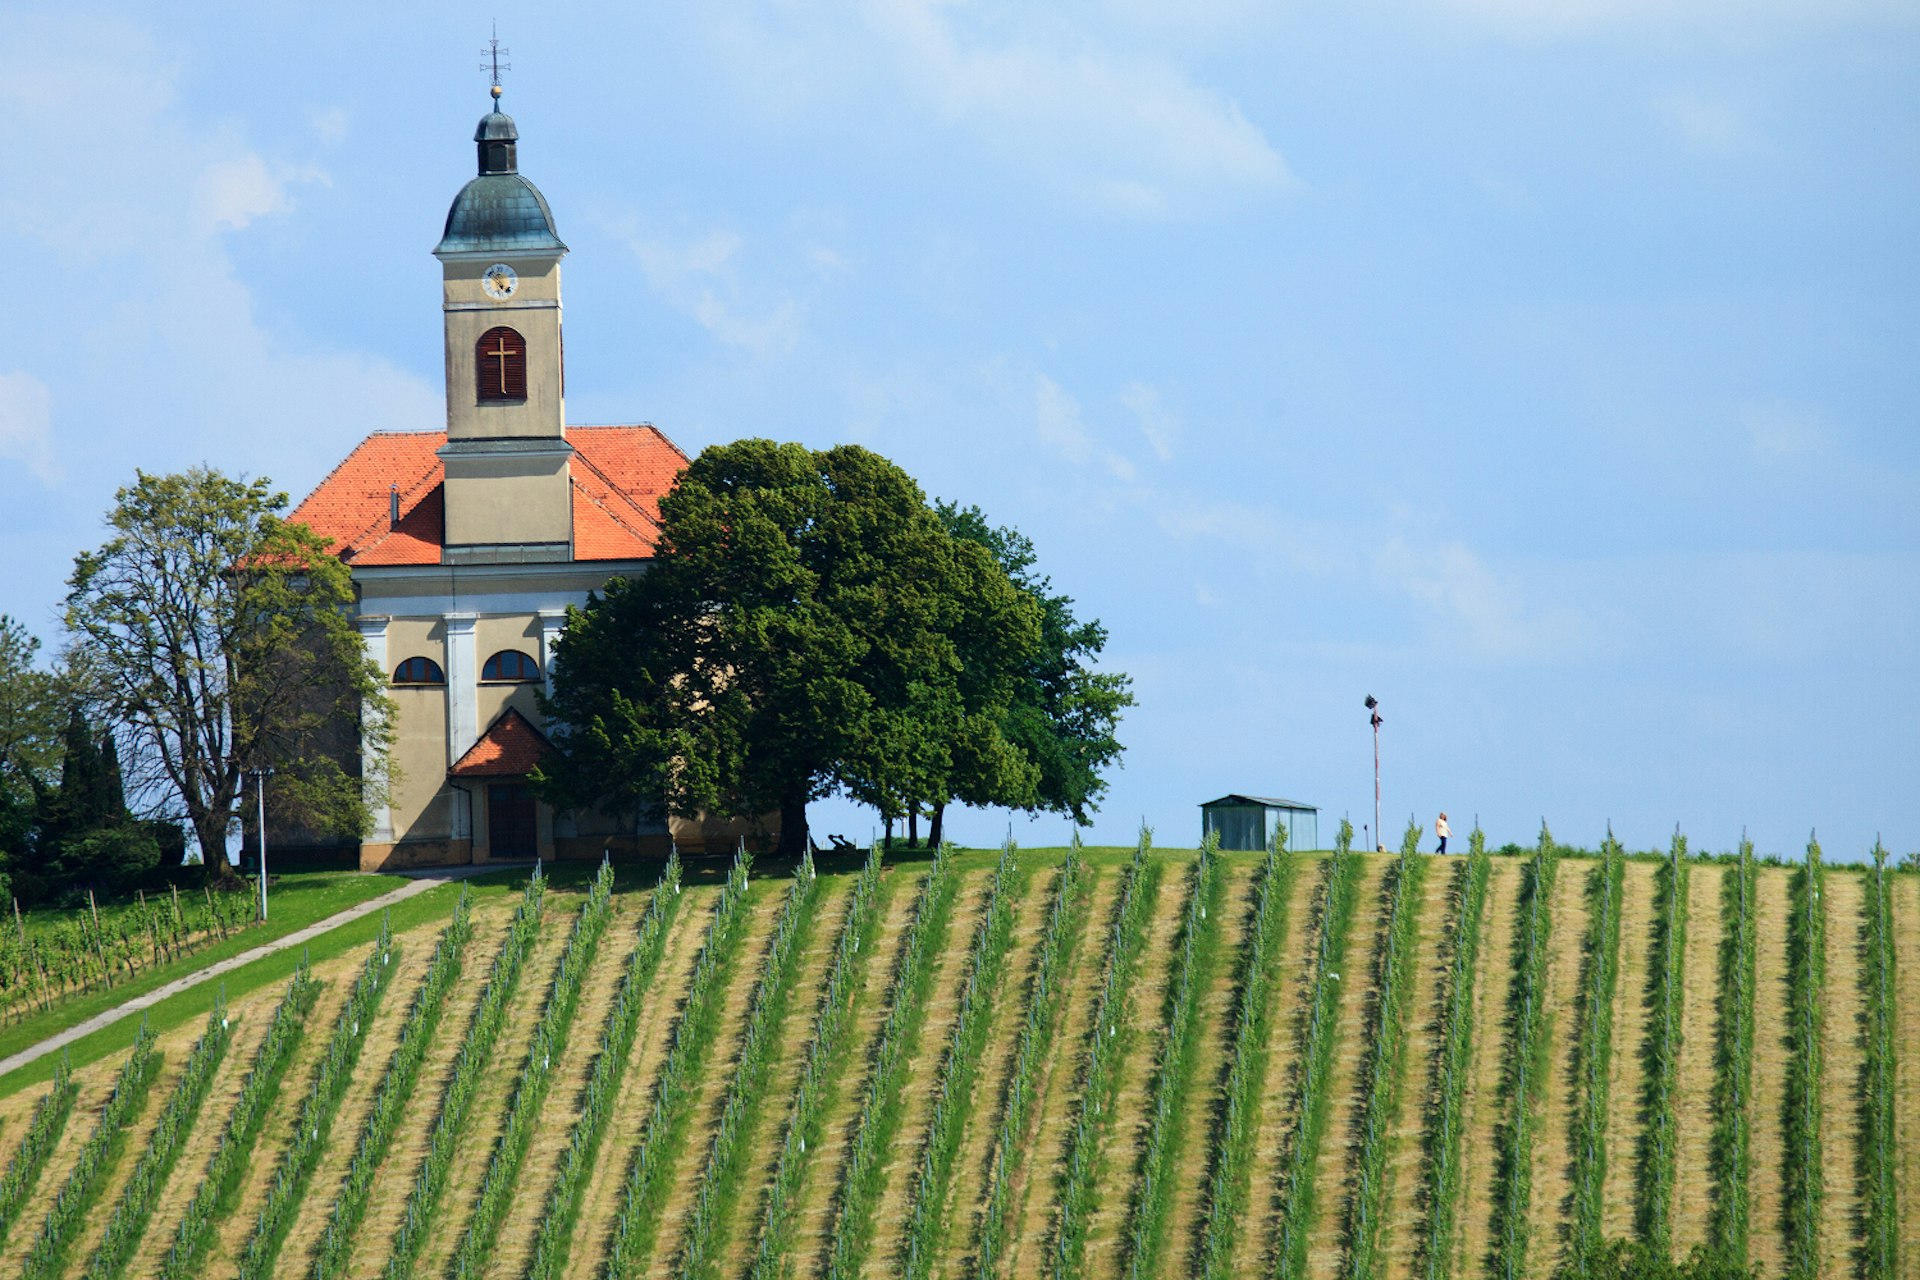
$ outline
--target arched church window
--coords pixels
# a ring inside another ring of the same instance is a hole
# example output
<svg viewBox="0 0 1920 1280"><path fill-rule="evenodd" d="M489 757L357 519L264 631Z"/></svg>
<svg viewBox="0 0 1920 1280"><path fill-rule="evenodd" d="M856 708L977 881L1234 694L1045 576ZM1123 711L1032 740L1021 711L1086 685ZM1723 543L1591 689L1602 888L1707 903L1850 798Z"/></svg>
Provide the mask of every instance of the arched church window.
<svg viewBox="0 0 1920 1280"><path fill-rule="evenodd" d="M483 334L476 346L477 394L480 402L516 402L526 400L526 343L519 333L507 326L496 326Z"/></svg>
<svg viewBox="0 0 1920 1280"><path fill-rule="evenodd" d="M445 683L443 672L435 662L425 657L415 656L402 661L394 672L393 684L436 685Z"/></svg>
<svg viewBox="0 0 1920 1280"><path fill-rule="evenodd" d="M482 680L502 682L527 682L538 681L541 677L539 665L529 654L515 650L503 650L492 655L483 665Z"/></svg>

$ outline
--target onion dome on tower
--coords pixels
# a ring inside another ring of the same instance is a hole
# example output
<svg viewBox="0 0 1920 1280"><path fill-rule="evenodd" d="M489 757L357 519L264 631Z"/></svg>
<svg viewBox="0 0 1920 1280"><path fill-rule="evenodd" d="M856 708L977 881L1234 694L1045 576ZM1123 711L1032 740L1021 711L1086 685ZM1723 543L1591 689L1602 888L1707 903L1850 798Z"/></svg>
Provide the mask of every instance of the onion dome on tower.
<svg viewBox="0 0 1920 1280"><path fill-rule="evenodd" d="M448 212L443 236L434 253L550 252L565 253L568 247L558 238L550 208L540 191L517 171L517 128L512 118L498 109L499 86L495 85L495 108L481 119L475 133L479 174L461 189Z"/></svg>

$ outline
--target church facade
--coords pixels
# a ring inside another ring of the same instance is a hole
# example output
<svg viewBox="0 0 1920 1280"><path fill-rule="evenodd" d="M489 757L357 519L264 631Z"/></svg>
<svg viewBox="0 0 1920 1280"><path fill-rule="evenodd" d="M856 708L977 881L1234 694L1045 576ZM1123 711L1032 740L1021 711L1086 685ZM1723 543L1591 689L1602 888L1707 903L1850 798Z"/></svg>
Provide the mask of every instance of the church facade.
<svg viewBox="0 0 1920 1280"><path fill-rule="evenodd" d="M456 195L434 254L441 264L447 412L444 430L370 435L290 515L326 537L349 568L356 588L357 624L371 659L387 673L396 714L389 800L358 850L362 870L560 856L598 857L606 849L733 842L738 832L709 822L660 822L645 815L557 814L535 797L526 778L549 745L536 692L546 684L567 611L615 576L643 573L659 534L658 503L688 458L653 425L566 426L560 263L567 252L545 198L518 170L516 123L499 109L497 100L475 132L479 174Z"/></svg>

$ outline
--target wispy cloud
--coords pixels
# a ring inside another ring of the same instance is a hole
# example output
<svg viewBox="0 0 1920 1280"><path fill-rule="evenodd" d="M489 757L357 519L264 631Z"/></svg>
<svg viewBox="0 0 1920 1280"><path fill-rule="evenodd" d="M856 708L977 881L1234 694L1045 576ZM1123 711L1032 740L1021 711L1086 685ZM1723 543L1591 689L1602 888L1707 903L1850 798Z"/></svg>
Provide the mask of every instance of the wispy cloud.
<svg viewBox="0 0 1920 1280"><path fill-rule="evenodd" d="M1040 373L1035 380L1035 418L1037 435L1042 442L1067 461L1077 465L1099 465L1119 481L1133 481L1138 473L1135 465L1125 456L1102 447L1084 422L1079 402L1052 379Z"/></svg>
<svg viewBox="0 0 1920 1280"><path fill-rule="evenodd" d="M1726 100L1695 91L1677 91L1656 97L1653 105L1656 116L1673 131L1688 149L1704 155L1728 156L1761 149L1766 143L1743 109Z"/></svg>
<svg viewBox="0 0 1920 1280"><path fill-rule="evenodd" d="M1181 434L1182 425L1178 417L1164 405L1158 389L1144 382L1131 382L1123 388L1120 397L1121 403L1133 412L1139 421L1140 427L1156 457L1164 463L1173 459L1175 446Z"/></svg>
<svg viewBox="0 0 1920 1280"><path fill-rule="evenodd" d="M633 229L624 234L652 288L672 306L689 316L719 342L761 358L781 356L793 351L803 328L804 308L794 296L757 284L739 265L747 243L737 232L716 227L684 239ZM811 252L807 260L818 270L829 269Z"/></svg>
<svg viewBox="0 0 1920 1280"><path fill-rule="evenodd" d="M25 371L0 373L0 458L23 464L45 485L52 486L61 479L63 472L52 444L52 397L47 385Z"/></svg>

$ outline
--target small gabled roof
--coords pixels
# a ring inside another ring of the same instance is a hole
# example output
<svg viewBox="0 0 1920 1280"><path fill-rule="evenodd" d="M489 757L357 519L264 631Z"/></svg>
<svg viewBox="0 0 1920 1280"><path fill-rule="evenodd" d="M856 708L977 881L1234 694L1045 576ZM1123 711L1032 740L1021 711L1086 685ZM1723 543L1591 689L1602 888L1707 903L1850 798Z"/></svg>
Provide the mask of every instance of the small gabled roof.
<svg viewBox="0 0 1920 1280"><path fill-rule="evenodd" d="M1278 808L1317 813L1317 807L1292 800L1255 796L1233 793L1211 801L1205 802L1200 806L1204 809L1225 806L1259 806L1269 808Z"/></svg>
<svg viewBox="0 0 1920 1280"><path fill-rule="evenodd" d="M462 778L517 777L529 774L551 748L549 740L519 711L510 707L497 717L476 743L449 770L449 776Z"/></svg>

